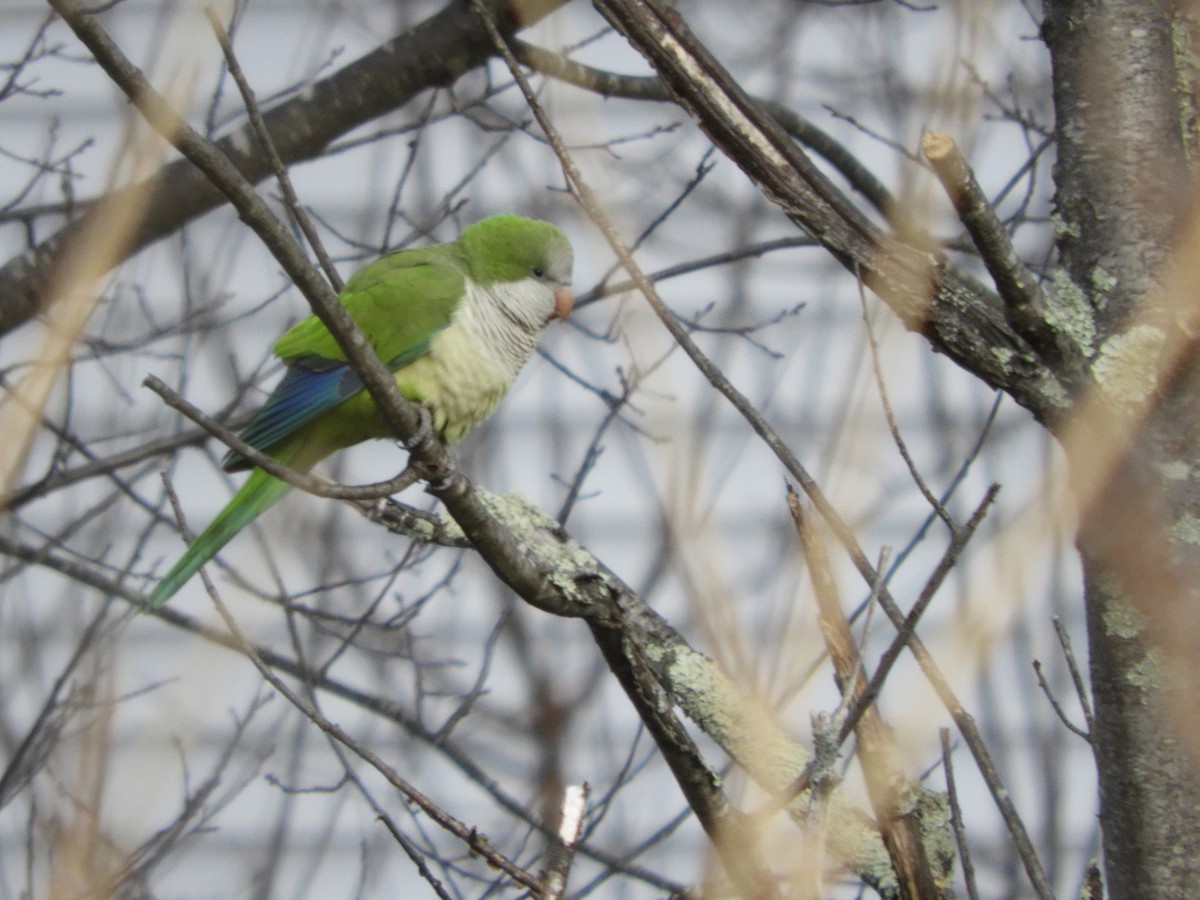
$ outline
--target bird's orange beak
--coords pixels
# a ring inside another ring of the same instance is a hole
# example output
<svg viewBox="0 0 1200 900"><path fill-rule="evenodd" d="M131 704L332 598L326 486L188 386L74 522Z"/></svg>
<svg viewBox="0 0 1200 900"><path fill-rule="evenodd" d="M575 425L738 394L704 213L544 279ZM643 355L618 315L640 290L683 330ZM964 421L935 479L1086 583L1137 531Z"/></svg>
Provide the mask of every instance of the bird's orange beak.
<svg viewBox="0 0 1200 900"><path fill-rule="evenodd" d="M560 320L565 320L569 315L573 308L573 294L570 289L565 287L555 290L554 297L555 302L554 311L551 318Z"/></svg>

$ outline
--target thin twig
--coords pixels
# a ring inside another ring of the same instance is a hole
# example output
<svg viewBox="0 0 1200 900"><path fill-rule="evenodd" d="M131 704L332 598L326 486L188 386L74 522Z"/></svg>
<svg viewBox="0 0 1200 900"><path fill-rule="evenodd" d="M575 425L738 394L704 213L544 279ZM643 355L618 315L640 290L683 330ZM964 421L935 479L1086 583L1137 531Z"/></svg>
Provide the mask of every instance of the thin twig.
<svg viewBox="0 0 1200 900"><path fill-rule="evenodd" d="M880 363L878 342L872 329L864 285L861 278L857 278L857 283L863 322L868 342L874 377L888 426L894 442L916 485L927 502L946 525L953 536L959 528L941 501L932 493L918 469L900 433L891 403Z"/></svg>
<svg viewBox="0 0 1200 900"><path fill-rule="evenodd" d="M1071 732L1091 743L1091 735L1071 722L1059 703L1045 677L1041 661L1034 659L1032 664L1038 684L1061 723Z"/></svg>
<svg viewBox="0 0 1200 900"><path fill-rule="evenodd" d="M994 501L1000 489L998 485L992 484L969 520L962 528L957 530L898 631L897 635L882 655L876 670L857 707L851 711L842 727L841 739L845 740L853 730L854 724L879 693L889 673L906 644L916 641L916 627L946 577L955 566L963 550L972 537Z"/></svg>
<svg viewBox="0 0 1200 900"><path fill-rule="evenodd" d="M419 873L440 900L453 900L453 896L447 891L442 883L432 872L425 861L425 857L411 840L404 835L388 815L379 812L378 818L416 867ZM361 781L355 778L355 783L361 785Z"/></svg>
<svg viewBox="0 0 1200 900"><path fill-rule="evenodd" d="M327 498L360 501L377 500L400 492L420 480L420 470L410 465L391 479L364 485L351 486L335 484L319 477L292 469L252 446L195 407L155 376L147 376L143 384L158 395L169 405L202 427L255 466L290 485L313 495Z"/></svg>
<svg viewBox="0 0 1200 900"><path fill-rule="evenodd" d="M877 210L890 217L901 216L904 206L893 202L892 192L850 150L812 122L785 105L768 99L755 98L755 102L778 122L792 137L821 156L840 172L850 185L867 199ZM535 71L604 96L640 101L673 102L674 98L659 76L634 76L618 74L588 66L516 38L512 47L519 60Z"/></svg>
<svg viewBox="0 0 1200 900"><path fill-rule="evenodd" d="M202 444L207 438L203 428L181 432L140 445L130 450L103 457L91 457L89 461L68 469L52 471L38 481L12 492L0 508L0 512L11 512L35 500L39 500L54 492L99 475L108 475L151 458L189 446ZM238 424L246 424L244 419Z"/></svg>
<svg viewBox="0 0 1200 900"><path fill-rule="evenodd" d="M1075 656L1070 638L1060 617L1055 617L1053 623L1082 710L1089 734L1094 733L1094 716L1089 693Z"/></svg>
<svg viewBox="0 0 1200 900"><path fill-rule="evenodd" d="M810 238L799 236L769 240L673 265L646 275L654 283L682 276L706 269L761 256L779 250L798 248L810 248L818 245ZM576 299L575 308L582 309L603 299L636 289L635 282L628 279L614 284L604 283L580 294Z"/></svg>
<svg viewBox="0 0 1200 900"><path fill-rule="evenodd" d="M856 728L857 752L878 826L899 884L900 897L915 899L941 897L917 823L900 809L913 787L897 765L894 741L876 706L861 703L861 697L869 685L862 669L862 661L838 597L836 583L823 541L804 511L798 493L788 484L787 501L806 561L818 606L818 620L827 650L834 664L836 683L844 698L853 698L861 712Z"/></svg>
<svg viewBox="0 0 1200 900"><path fill-rule="evenodd" d="M958 797L951 759L951 751L948 729L942 728L939 732L942 753L943 767L945 772L947 788L947 797L951 813L951 822L963 871L963 875L969 898L979 900L973 862L962 816L962 810Z"/></svg>
<svg viewBox="0 0 1200 900"><path fill-rule="evenodd" d="M278 182L287 207L294 220L312 248L325 274L336 292L341 293L343 283L312 222L300 202L291 182L286 168L276 149L257 103L255 95L243 73L224 24L212 7L208 6L204 10L224 54L229 71L240 91L255 135L268 160Z"/></svg>
<svg viewBox="0 0 1200 900"><path fill-rule="evenodd" d="M17 792L28 784L37 772L51 760L49 749L55 742L69 719L61 699L63 692L87 653L95 648L102 626L111 624L110 608L106 603L93 617L84 629L71 655L56 678L31 726L15 748L10 751L9 758L0 776L0 811L4 808Z"/></svg>

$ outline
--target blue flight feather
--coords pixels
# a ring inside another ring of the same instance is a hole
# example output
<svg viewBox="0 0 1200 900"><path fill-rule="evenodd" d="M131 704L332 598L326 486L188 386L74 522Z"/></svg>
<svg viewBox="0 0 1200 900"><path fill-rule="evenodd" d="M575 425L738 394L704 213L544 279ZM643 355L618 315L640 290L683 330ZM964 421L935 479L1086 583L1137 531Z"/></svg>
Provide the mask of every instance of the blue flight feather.
<svg viewBox="0 0 1200 900"><path fill-rule="evenodd" d="M283 378L240 436L243 441L264 452L303 426L363 389L361 379L345 361L310 355L290 359ZM432 334L386 364L393 372L428 352ZM223 459L223 469L232 472L250 467L244 456L231 449Z"/></svg>

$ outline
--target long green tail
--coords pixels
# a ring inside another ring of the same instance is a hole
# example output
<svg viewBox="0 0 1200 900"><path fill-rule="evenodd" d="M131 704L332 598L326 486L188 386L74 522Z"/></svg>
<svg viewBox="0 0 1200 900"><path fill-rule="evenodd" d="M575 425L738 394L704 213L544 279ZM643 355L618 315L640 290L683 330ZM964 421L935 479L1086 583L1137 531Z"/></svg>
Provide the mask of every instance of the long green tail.
<svg viewBox="0 0 1200 900"><path fill-rule="evenodd" d="M238 532L279 500L291 487L287 484L256 467L242 487L212 522L196 539L146 599L145 604L149 609L160 606L171 597Z"/></svg>

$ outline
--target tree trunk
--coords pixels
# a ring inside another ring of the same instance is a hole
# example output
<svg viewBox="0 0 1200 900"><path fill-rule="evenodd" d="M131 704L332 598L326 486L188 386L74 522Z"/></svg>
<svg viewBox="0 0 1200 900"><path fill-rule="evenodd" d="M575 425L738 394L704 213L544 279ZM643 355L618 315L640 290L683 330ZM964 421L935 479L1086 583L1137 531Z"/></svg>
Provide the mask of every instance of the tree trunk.
<svg viewBox="0 0 1200 900"><path fill-rule="evenodd" d="M1194 448L1200 447L1199 386L1195 363L1192 263L1184 249L1191 183L1185 154L1187 98L1180 89L1176 39L1183 19L1172 4L1142 0L1048 0L1044 32L1053 63L1058 146L1057 197L1059 249L1075 295L1085 297L1090 323L1076 331L1095 381L1061 433L1081 510L1080 548L1083 556L1095 721L1093 743L1099 776L1105 870L1111 898L1191 897L1200 883L1200 833L1194 818L1200 806L1195 699L1200 570L1199 488Z"/></svg>

